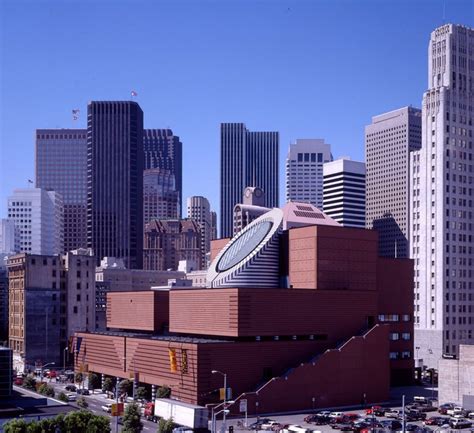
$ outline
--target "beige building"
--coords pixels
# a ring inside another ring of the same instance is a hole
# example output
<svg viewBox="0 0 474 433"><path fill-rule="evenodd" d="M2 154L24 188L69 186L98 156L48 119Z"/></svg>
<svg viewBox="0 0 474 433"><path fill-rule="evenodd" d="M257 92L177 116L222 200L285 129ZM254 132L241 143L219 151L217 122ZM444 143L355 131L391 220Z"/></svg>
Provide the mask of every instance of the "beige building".
<svg viewBox="0 0 474 433"><path fill-rule="evenodd" d="M31 255L23 253L9 258L7 264L9 275L9 346L14 352L14 367L21 371L34 368L34 366L53 362L59 366L63 363L68 340L75 332L86 331L95 329L94 300L95 288L94 283L95 259L89 250L77 250L62 256Z"/></svg>
<svg viewBox="0 0 474 433"><path fill-rule="evenodd" d="M106 297L108 292L139 291L150 290L152 286L163 286L167 285L169 279L180 279L185 277L185 272L173 271L126 269L123 260L110 257L106 257L101 261L101 265L95 269L95 330L106 330Z"/></svg>
<svg viewBox="0 0 474 433"><path fill-rule="evenodd" d="M460 405L465 409L474 410L474 345L459 345L459 355L458 359L449 359L441 358L438 364L438 400L440 404L451 402Z"/></svg>
<svg viewBox="0 0 474 433"><path fill-rule="evenodd" d="M410 232L409 219L409 203L412 194L409 185L410 163L410 153L421 148L421 110L413 107L405 107L372 117L372 123L365 128L366 178L366 228L378 230L379 236L379 252L381 256L404 258L409 257L408 240Z"/></svg>

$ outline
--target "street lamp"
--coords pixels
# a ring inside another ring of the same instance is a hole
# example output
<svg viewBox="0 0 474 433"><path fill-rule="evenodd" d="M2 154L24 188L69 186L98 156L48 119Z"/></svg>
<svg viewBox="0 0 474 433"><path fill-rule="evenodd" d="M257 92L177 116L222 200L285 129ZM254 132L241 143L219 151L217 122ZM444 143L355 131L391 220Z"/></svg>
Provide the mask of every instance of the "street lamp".
<svg viewBox="0 0 474 433"><path fill-rule="evenodd" d="M216 433L217 428L216 430L217 415L220 415L218 414L223 413L223 420L224 432L225 430L225 417L230 411L227 409L223 409L213 414L212 423L212 424L214 431L213 433Z"/></svg>
<svg viewBox="0 0 474 433"><path fill-rule="evenodd" d="M63 360L64 372L66 369L66 352L68 352L68 347L66 346L63 351Z"/></svg>
<svg viewBox="0 0 474 433"><path fill-rule="evenodd" d="M214 433L215 433L216 428L215 430L214 419L214 410L224 405L224 403L221 403L216 405L214 404L206 404L206 407L210 406L211 408L211 432ZM229 406L235 404L235 400L230 400L225 403Z"/></svg>
<svg viewBox="0 0 474 433"><path fill-rule="evenodd" d="M224 400L223 404L224 404L224 410L225 408L226 408L227 390L227 374L217 370L212 370L211 373L214 374L219 374L223 376L224 378ZM225 429L226 423L226 415L228 412L228 410L226 414L225 409L223 413L223 424Z"/></svg>

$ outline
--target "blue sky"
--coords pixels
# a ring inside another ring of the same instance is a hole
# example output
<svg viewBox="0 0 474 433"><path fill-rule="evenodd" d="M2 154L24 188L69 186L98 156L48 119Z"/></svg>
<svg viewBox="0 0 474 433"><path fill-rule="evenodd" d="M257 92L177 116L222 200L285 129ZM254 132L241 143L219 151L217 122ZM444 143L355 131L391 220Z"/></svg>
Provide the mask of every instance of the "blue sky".
<svg viewBox="0 0 474 433"><path fill-rule="evenodd" d="M219 122L244 122L251 130L276 130L280 132L280 201L284 200L284 162L289 142L297 138L323 138L331 144L334 156L348 156L361 161L364 157L364 127L374 115L406 105L419 106L427 83L427 51L430 32L445 21L474 26L474 0L235 0L128 0L79 0L48 1L0 0L0 148L0 217L6 216L6 198L14 188L27 186L27 179L34 179L34 129L72 127L71 109L78 108L82 111L76 127L85 127L88 100L128 100L132 88L138 92L138 100L145 114L145 128L170 128L181 137L184 147L184 196L201 195L208 197L214 210L219 207Z"/></svg>

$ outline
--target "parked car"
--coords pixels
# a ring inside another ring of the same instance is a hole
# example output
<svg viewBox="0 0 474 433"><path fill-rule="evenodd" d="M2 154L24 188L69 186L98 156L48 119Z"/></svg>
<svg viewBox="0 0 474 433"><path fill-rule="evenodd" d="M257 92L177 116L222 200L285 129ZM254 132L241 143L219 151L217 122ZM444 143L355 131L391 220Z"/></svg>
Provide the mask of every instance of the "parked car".
<svg viewBox="0 0 474 433"><path fill-rule="evenodd" d="M384 428L392 430L398 430L402 428L402 423L396 420L384 420L386 421L382 421L381 424L383 427Z"/></svg>
<svg viewBox="0 0 474 433"><path fill-rule="evenodd" d="M328 425L331 419L327 416L321 415L317 415L317 416L312 423L314 423L316 425Z"/></svg>
<svg viewBox="0 0 474 433"><path fill-rule="evenodd" d="M273 420L268 420L270 421L265 422L261 425L261 429L264 430L272 430L273 426L280 424L278 422Z"/></svg>
<svg viewBox="0 0 474 433"><path fill-rule="evenodd" d="M75 385L70 385L72 384L68 385L65 388L66 391L75 392L77 391L77 389Z"/></svg>
<svg viewBox="0 0 474 433"><path fill-rule="evenodd" d="M345 414L342 412L330 412L329 417L332 418L340 418Z"/></svg>
<svg viewBox="0 0 474 433"><path fill-rule="evenodd" d="M385 417L388 418L393 418L397 419L401 417L402 413L402 411L397 409L393 409L395 410L392 410L385 412Z"/></svg>
<svg viewBox="0 0 474 433"><path fill-rule="evenodd" d="M414 432L419 429L419 426L418 426L414 424L407 424L405 427L405 431L408 432ZM396 433L404 433L403 430L403 425L402 428Z"/></svg>
<svg viewBox="0 0 474 433"><path fill-rule="evenodd" d="M460 406L456 406L451 409L448 409L447 411L447 415L453 416L456 415L460 415L464 414L464 409Z"/></svg>
<svg viewBox="0 0 474 433"><path fill-rule="evenodd" d="M471 428L472 426L472 422L469 420L462 418L451 418L449 422L450 427L454 429L458 429Z"/></svg>
<svg viewBox="0 0 474 433"><path fill-rule="evenodd" d="M454 403L445 403L438 407L438 412L441 414L446 415L448 410L454 409L455 405Z"/></svg>
<svg viewBox="0 0 474 433"><path fill-rule="evenodd" d="M73 402L74 400L75 402L77 398L77 394L69 393L67 394L66 394L68 401Z"/></svg>
<svg viewBox="0 0 474 433"><path fill-rule="evenodd" d="M58 377L57 376L57 372L54 370L52 370L47 373L47 377L51 379L54 378Z"/></svg>
<svg viewBox="0 0 474 433"><path fill-rule="evenodd" d="M372 415L379 416L383 416L385 412L385 409L380 406L373 406L373 407L366 409L366 415Z"/></svg>
<svg viewBox="0 0 474 433"><path fill-rule="evenodd" d="M271 419L267 418L263 418L259 420L248 426L248 429L251 430L259 430L261 429L263 424L272 421Z"/></svg>
<svg viewBox="0 0 474 433"><path fill-rule="evenodd" d="M427 419L423 422L424 425L431 426L441 426L449 423L449 419L448 417L444 417L434 416L436 417L431 417Z"/></svg>
<svg viewBox="0 0 474 433"><path fill-rule="evenodd" d="M23 385L23 378L21 377L16 377L14 381L14 385L21 386Z"/></svg>
<svg viewBox="0 0 474 433"><path fill-rule="evenodd" d="M77 394L84 395L90 395L90 393L88 389L81 389L79 388L76 390Z"/></svg>
<svg viewBox="0 0 474 433"><path fill-rule="evenodd" d="M425 412L421 412L417 410L411 410L405 412L405 416L407 421L421 421L425 420L427 416Z"/></svg>
<svg viewBox="0 0 474 433"><path fill-rule="evenodd" d="M110 403L108 403L103 405L102 404L101 409L104 411L108 413L111 413L112 408L112 404Z"/></svg>
<svg viewBox="0 0 474 433"><path fill-rule="evenodd" d="M304 422L306 423L310 423L314 422L319 415L317 414L312 414L310 415L309 415L304 418Z"/></svg>

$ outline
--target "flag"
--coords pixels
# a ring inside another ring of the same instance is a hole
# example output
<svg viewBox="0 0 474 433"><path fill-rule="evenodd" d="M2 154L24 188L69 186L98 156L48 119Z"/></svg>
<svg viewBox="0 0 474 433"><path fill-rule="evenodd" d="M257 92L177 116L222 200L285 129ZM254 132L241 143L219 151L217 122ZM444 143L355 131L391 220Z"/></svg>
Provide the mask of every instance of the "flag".
<svg viewBox="0 0 474 433"><path fill-rule="evenodd" d="M33 181L30 179L28 179L28 183L33 184Z"/></svg>
<svg viewBox="0 0 474 433"><path fill-rule="evenodd" d="M176 353L176 349L169 349L169 353L170 369L171 372L177 372L177 366Z"/></svg>
<svg viewBox="0 0 474 433"><path fill-rule="evenodd" d="M188 373L188 360L187 351L186 349L182 349L181 354L181 373L184 374Z"/></svg>
<svg viewBox="0 0 474 433"><path fill-rule="evenodd" d="M72 113L73 120L78 120L80 111L79 109L74 109L73 108Z"/></svg>
<svg viewBox="0 0 474 433"><path fill-rule="evenodd" d="M136 97L138 95L136 91L132 90L131 92L131 96L134 97Z"/></svg>
<svg viewBox="0 0 474 433"><path fill-rule="evenodd" d="M80 351L80 349L82 341L82 337L77 337L76 340L76 349L77 355Z"/></svg>

